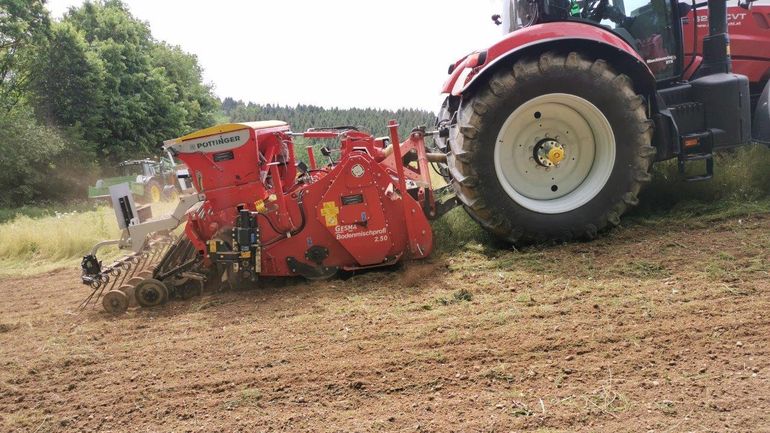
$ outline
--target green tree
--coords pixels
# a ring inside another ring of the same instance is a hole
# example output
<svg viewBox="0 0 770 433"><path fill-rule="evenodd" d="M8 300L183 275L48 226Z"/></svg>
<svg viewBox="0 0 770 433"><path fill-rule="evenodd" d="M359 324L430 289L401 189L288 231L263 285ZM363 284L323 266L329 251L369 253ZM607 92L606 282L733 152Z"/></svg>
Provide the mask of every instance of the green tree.
<svg viewBox="0 0 770 433"><path fill-rule="evenodd" d="M214 123L214 116L219 108L219 102L213 95L211 86L203 83L202 70L198 63L197 56L185 52L178 46L174 46L164 43L154 45L151 57L153 65L163 69L165 75L174 87L175 102L185 111L185 122L184 129L188 130L204 128L210 126Z"/></svg>
<svg viewBox="0 0 770 433"><path fill-rule="evenodd" d="M22 94L22 89L28 77L27 69L21 67L25 59L24 54L29 48L46 40L50 21L42 0L0 0L0 109L9 110L17 103Z"/></svg>
<svg viewBox="0 0 770 433"><path fill-rule="evenodd" d="M39 112L49 124L59 125L69 130L73 137L81 137L89 144L85 150L89 153L96 152L100 147L96 144L106 142L111 135L111 131L106 127L103 109L106 101L104 86L106 75L104 63L99 56L90 50L83 33L67 22L54 25L49 42L37 54L35 72L31 84L35 95L34 99Z"/></svg>
<svg viewBox="0 0 770 433"><path fill-rule="evenodd" d="M133 17L121 1L110 0L102 2L88 2L68 12L60 23L54 24L50 43L40 53L34 87L38 109L50 123L60 125L82 137L88 149L114 163L124 159L156 154L162 141L211 124L219 103L212 95L210 87L203 84L197 58L175 47L154 40L147 24Z"/></svg>

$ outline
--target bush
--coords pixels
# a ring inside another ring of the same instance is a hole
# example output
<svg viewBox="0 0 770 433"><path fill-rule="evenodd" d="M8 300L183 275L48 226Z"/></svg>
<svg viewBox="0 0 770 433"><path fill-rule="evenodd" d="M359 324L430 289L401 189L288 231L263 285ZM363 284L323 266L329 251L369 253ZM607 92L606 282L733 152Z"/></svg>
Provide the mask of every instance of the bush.
<svg viewBox="0 0 770 433"><path fill-rule="evenodd" d="M55 169L55 161L64 149L64 142L53 129L39 126L29 110L16 110L0 115L0 191L0 207L18 206L40 197L41 191L47 187L49 173Z"/></svg>

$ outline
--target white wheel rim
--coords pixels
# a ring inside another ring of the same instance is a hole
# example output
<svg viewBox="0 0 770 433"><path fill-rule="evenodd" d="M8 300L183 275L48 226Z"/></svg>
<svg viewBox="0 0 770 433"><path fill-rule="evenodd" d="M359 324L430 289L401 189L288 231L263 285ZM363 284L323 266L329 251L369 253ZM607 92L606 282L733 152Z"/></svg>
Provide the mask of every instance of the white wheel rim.
<svg viewBox="0 0 770 433"><path fill-rule="evenodd" d="M575 95L560 93L552 93L533 98L520 106L507 118L497 136L494 152L494 161L497 178L505 191L515 202L531 211L547 214L563 213L579 208L595 197L605 186L613 170L616 155L615 140L611 125L602 112L590 102ZM545 139L557 140L563 147L566 157L555 167L545 167L535 161L533 155L536 144Z"/></svg>

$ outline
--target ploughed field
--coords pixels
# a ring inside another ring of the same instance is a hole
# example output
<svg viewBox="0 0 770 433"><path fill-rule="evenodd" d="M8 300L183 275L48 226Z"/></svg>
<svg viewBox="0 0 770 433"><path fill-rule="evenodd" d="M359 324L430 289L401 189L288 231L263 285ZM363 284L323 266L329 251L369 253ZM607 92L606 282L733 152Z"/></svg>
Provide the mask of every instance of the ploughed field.
<svg viewBox="0 0 770 433"><path fill-rule="evenodd" d="M122 317L109 317L98 308L74 312L89 290L78 283L78 269L65 269L35 276L0 279L0 431L56 432L63 431L142 432L285 431L349 432L370 431L429 432L587 431L596 432L770 431L770 214L705 222L641 224L615 230L593 242L527 248L520 251L469 244L420 263L323 282L269 281L249 291L215 293L149 310L132 310Z"/></svg>

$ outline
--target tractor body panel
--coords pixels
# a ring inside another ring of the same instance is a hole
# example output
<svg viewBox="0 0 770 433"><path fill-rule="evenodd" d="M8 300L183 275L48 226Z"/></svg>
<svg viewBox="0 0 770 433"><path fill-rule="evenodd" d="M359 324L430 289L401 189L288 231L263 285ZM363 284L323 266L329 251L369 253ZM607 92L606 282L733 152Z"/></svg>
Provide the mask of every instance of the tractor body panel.
<svg viewBox="0 0 770 433"><path fill-rule="evenodd" d="M730 52L733 72L744 75L748 77L753 89L766 82L770 76L770 1L754 2L750 10L739 7L735 1L728 2L727 21L730 40ZM708 10L700 9L696 11L691 11L682 20L685 55L685 63L690 62L694 50L698 65L702 59L703 51L703 38L708 35L709 30L708 25L709 14ZM696 30L693 25L697 20L697 36L698 44L694 48L693 39ZM690 78L695 68L690 68L684 78ZM762 86L756 92L761 92Z"/></svg>

